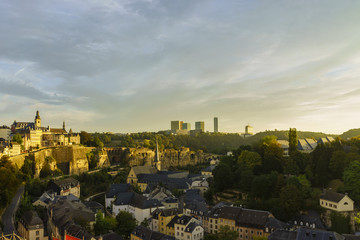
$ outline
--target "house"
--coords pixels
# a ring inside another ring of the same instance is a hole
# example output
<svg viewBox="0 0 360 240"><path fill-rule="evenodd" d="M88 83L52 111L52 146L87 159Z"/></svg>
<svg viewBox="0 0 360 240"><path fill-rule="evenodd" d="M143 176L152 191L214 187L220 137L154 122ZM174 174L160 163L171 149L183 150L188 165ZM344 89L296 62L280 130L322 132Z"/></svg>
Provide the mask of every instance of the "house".
<svg viewBox="0 0 360 240"><path fill-rule="evenodd" d="M324 208L338 212L350 212L354 211L354 201L346 194L337 193L329 190L324 190L323 194L320 197L320 206L324 207Z"/></svg>
<svg viewBox="0 0 360 240"><path fill-rule="evenodd" d="M157 209L164 207L159 200L153 199L149 199L137 193L133 192L127 192L123 193L118 193L115 201L112 206L112 213L115 217L120 211L125 211L131 213L138 222L140 223L151 216L151 213Z"/></svg>
<svg viewBox="0 0 360 240"><path fill-rule="evenodd" d="M205 176L213 176L212 171L213 173L213 171L216 167L216 165L211 165L201 170L201 174Z"/></svg>
<svg viewBox="0 0 360 240"><path fill-rule="evenodd" d="M130 238L132 240L174 240L176 239L172 236L166 235L162 233L156 232L142 226L139 226L131 233Z"/></svg>
<svg viewBox="0 0 360 240"><path fill-rule="evenodd" d="M317 142L317 144L323 144L330 143L335 141L336 140L332 137L331 137L328 136L324 138L320 138Z"/></svg>
<svg viewBox="0 0 360 240"><path fill-rule="evenodd" d="M298 142L298 149L300 152L309 153L313 151L316 147L317 146L317 142L314 140L310 138L307 138L303 139L299 139Z"/></svg>
<svg viewBox="0 0 360 240"><path fill-rule="evenodd" d="M326 228L324 224L321 220L320 216L317 212L313 211L309 211L308 215L301 214L293 218L290 223L293 227L294 228L302 227L306 227L310 228L317 229L325 230Z"/></svg>
<svg viewBox="0 0 360 240"><path fill-rule="evenodd" d="M164 199L160 202L164 205L165 209L167 209L178 208L179 206L179 202L177 198L172 197L168 197Z"/></svg>
<svg viewBox="0 0 360 240"><path fill-rule="evenodd" d="M155 167L151 166L136 166L132 167L127 178L127 183L130 184L136 184L138 181L138 175L141 174L153 174L157 173L157 169Z"/></svg>
<svg viewBox="0 0 360 240"><path fill-rule="evenodd" d="M151 199L156 199L160 201L161 201L167 198L175 198L171 191L161 186L156 186L150 193L148 197Z"/></svg>
<svg viewBox="0 0 360 240"><path fill-rule="evenodd" d="M203 179L193 181L191 185L191 189L198 189L200 190L200 194L203 196L206 191L208 190L209 186L209 184L206 179L203 178Z"/></svg>
<svg viewBox="0 0 360 240"><path fill-rule="evenodd" d="M286 140L277 140L277 142L283 150L283 156L289 156L289 142Z"/></svg>
<svg viewBox="0 0 360 240"><path fill-rule="evenodd" d="M183 215L182 211L178 209L156 209L152 214L150 227L152 230L160 232L169 235L174 235L173 233L167 226L174 217L177 216L179 217Z"/></svg>
<svg viewBox="0 0 360 240"><path fill-rule="evenodd" d="M200 225L196 219L190 216L183 215L176 220L174 224L175 234L175 238L178 240L203 240L204 238L204 230L202 226L200 226Z"/></svg>
<svg viewBox="0 0 360 240"><path fill-rule="evenodd" d="M129 192L131 189L131 185L129 184L111 184L109 189L105 195L105 208L110 209L112 209L112 204L115 200L116 196L118 193L122 193Z"/></svg>
<svg viewBox="0 0 360 240"><path fill-rule="evenodd" d="M335 232L322 230L305 228L306 227L302 227L300 228L299 228L295 231L283 230L285 229L279 229L270 234L268 238L270 240L326 240L345 240L347 239L343 236Z"/></svg>
<svg viewBox="0 0 360 240"><path fill-rule="evenodd" d="M72 194L77 197L80 198L80 182L71 177L63 179L60 180L50 181L49 186L48 188L58 195L61 196L65 196L71 194Z"/></svg>
<svg viewBox="0 0 360 240"><path fill-rule="evenodd" d="M23 238L31 240L43 240L48 239L47 235L45 238L44 233L44 224L43 222L35 211L28 211L22 216L21 217L18 223L18 231Z"/></svg>
<svg viewBox="0 0 360 240"><path fill-rule="evenodd" d="M48 232L53 234L54 238L62 238L65 234L67 230L70 226L79 224L83 222L88 222L91 228L95 222L95 218L96 214L79 200L70 200L66 198L69 196L65 196L50 204L47 209L48 227Z"/></svg>
<svg viewBox="0 0 360 240"><path fill-rule="evenodd" d="M206 232L211 233L215 233L219 231L220 227L225 226L229 226L231 230L237 231L239 235L238 234L238 239L250 239L254 236L261 237L266 237L272 232L279 228L282 229L286 228L286 224L285 224L274 218L274 217L270 212L236 207L226 206L221 206L223 207L214 208L210 210L204 218L203 223Z"/></svg>

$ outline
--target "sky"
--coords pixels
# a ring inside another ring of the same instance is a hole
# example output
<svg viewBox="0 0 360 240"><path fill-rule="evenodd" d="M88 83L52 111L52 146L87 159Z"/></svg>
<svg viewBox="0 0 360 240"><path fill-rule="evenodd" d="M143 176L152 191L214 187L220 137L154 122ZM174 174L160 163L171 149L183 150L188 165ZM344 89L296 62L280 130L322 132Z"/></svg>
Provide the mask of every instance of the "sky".
<svg viewBox="0 0 360 240"><path fill-rule="evenodd" d="M219 132L244 132L245 124L251 124L256 132L294 127L301 131L313 131L339 134L350 129L360 127L360 30L360 1L354 0L275 1L243 0L84 0L39 0L25 1L1 0L0 8L0 125L10 125L15 121L33 121L36 110L40 111L43 126L61 127L63 120L75 131L102 132L131 132L156 131L170 129L170 120L180 120L191 123L191 127L195 128L195 121L205 121L206 131L213 131L213 117L219 117Z"/></svg>

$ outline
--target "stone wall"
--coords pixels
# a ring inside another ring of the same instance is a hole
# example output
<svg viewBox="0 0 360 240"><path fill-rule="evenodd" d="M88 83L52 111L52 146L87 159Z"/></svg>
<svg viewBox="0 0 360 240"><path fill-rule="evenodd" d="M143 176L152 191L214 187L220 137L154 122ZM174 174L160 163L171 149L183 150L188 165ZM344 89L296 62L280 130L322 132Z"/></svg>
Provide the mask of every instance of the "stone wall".
<svg viewBox="0 0 360 240"><path fill-rule="evenodd" d="M86 154L94 150L95 149L90 147L74 146L68 146L64 147L61 147L42 149L29 153L10 158L12 162L20 168L24 162L25 156L29 156L33 160L35 164L35 177L38 177L43 166L44 166L46 157L53 157L56 162L56 166L54 164L50 164L52 170L57 167L58 168L63 171L64 174L79 174L88 171L89 167L87 158ZM105 156L101 155L101 160L103 166L108 160Z"/></svg>
<svg viewBox="0 0 360 240"><path fill-rule="evenodd" d="M195 165L203 163L208 163L211 159L218 158L218 155L211 154L200 151L191 151L187 148L183 148L179 150L167 149L159 152L159 159L161 160L162 168L165 169L171 166L178 166ZM115 161L119 163L127 164L131 166L152 165L154 162L156 156L155 151L147 148L111 148L107 149L110 162L115 165Z"/></svg>

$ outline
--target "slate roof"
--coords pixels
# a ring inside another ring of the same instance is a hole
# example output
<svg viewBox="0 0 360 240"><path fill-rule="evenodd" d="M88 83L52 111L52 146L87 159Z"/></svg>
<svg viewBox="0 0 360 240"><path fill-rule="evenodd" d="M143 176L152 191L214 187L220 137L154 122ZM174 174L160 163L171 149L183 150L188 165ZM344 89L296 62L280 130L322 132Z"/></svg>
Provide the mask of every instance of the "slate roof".
<svg viewBox="0 0 360 240"><path fill-rule="evenodd" d="M182 216L176 220L175 224L179 224L187 226L186 225L191 221L192 217L190 216L184 215Z"/></svg>
<svg viewBox="0 0 360 240"><path fill-rule="evenodd" d="M174 225L180 217L179 216L175 216L167 225L167 227L175 228L174 227Z"/></svg>
<svg viewBox="0 0 360 240"><path fill-rule="evenodd" d="M298 226L302 226L306 226L306 222L307 223L311 226L310 227L315 224L315 228L318 229L326 229L319 216L300 215L299 215L298 216L294 218L291 222L291 224ZM301 221L303 224L301 225ZM295 223L296 220L296 225Z"/></svg>
<svg viewBox="0 0 360 240"><path fill-rule="evenodd" d="M132 168L134 169L133 170L136 176L138 176L140 174L153 174L157 173L157 171L154 167L150 166L136 166Z"/></svg>
<svg viewBox="0 0 360 240"><path fill-rule="evenodd" d="M304 138L306 139L299 139L298 142L298 150L306 150L311 151L315 149L317 145L317 144L314 140L309 138Z"/></svg>
<svg viewBox="0 0 360 240"><path fill-rule="evenodd" d="M187 225L189 226L186 226L185 231L185 232L192 233L195 229L197 226L200 226L194 222L191 223Z"/></svg>
<svg viewBox="0 0 360 240"><path fill-rule="evenodd" d="M169 178L168 175L154 174L141 174L137 175L138 179L138 183L146 183L152 185L157 185L161 183L168 188L171 189L177 188L178 189L188 189L190 185L191 180L190 179L180 178Z"/></svg>
<svg viewBox="0 0 360 240"><path fill-rule="evenodd" d="M320 197L320 199L323 199L329 201L338 203L339 201L345 197L345 194L343 194L335 192L328 190L324 190L323 194Z"/></svg>
<svg viewBox="0 0 360 240"><path fill-rule="evenodd" d="M266 225L271 226L279 226L285 223L275 220L270 219L273 218L270 212L258 210L248 209L238 207L224 206L222 207L214 208L207 212L207 216L214 218L222 218L235 220L236 226L248 227L261 229L265 228Z"/></svg>
<svg viewBox="0 0 360 240"><path fill-rule="evenodd" d="M297 233L296 231L282 230L278 229L276 230L268 236L268 240L296 240L297 238Z"/></svg>
<svg viewBox="0 0 360 240"><path fill-rule="evenodd" d="M160 232L151 231L151 230L146 228L142 226L138 226L132 233L134 235L143 240L175 240L175 237L174 237L160 233Z"/></svg>
<svg viewBox="0 0 360 240"><path fill-rule="evenodd" d="M116 197L116 201L115 199L114 205L126 205L130 204L132 200L135 193L133 192L124 192L122 193L118 193Z"/></svg>
<svg viewBox="0 0 360 240"><path fill-rule="evenodd" d="M297 231L297 240L321 240L331 240L329 239L336 240L345 240L345 237L344 237L339 234L335 232L326 231L314 229L304 228L299 228Z"/></svg>
<svg viewBox="0 0 360 240"><path fill-rule="evenodd" d="M81 239L87 240L91 240L93 237L93 235L89 233L86 229L81 227L81 226L73 224L73 225L68 226L66 229L66 234L70 235L71 236Z"/></svg>
<svg viewBox="0 0 360 240"><path fill-rule="evenodd" d="M26 227L29 227L39 225L43 225L43 222L35 211L27 211L21 218L21 219L26 225Z"/></svg>
<svg viewBox="0 0 360 240"><path fill-rule="evenodd" d="M329 143L334 141L336 140L332 137L324 137L326 138L321 138L316 142L319 144L324 144Z"/></svg>
<svg viewBox="0 0 360 240"><path fill-rule="evenodd" d="M69 189L78 186L80 184L79 181L71 177L63 179L53 181L51 185L54 186L55 186L63 190ZM56 190L57 192L57 189Z"/></svg>
<svg viewBox="0 0 360 240"><path fill-rule="evenodd" d="M97 236L96 239L99 240L101 236L102 240L123 240L122 236L121 236L118 234L114 232L110 232L112 233L103 234L105 235Z"/></svg>
<svg viewBox="0 0 360 240"><path fill-rule="evenodd" d="M128 184L111 184L109 190L106 194L106 198L111 198L115 197L118 193L121 193L130 191L130 185Z"/></svg>
<svg viewBox="0 0 360 240"><path fill-rule="evenodd" d="M67 226L67 224L73 222L70 220L75 219L83 219L89 222L94 222L95 220L95 214L82 203L80 202L74 201L70 201L67 199L59 199L57 202L50 205L48 210L50 213L52 209L52 219L51 219L54 224L60 228L63 229Z"/></svg>
<svg viewBox="0 0 360 240"><path fill-rule="evenodd" d="M353 235L349 234L343 234L341 235L345 237L345 240L360 240L360 236Z"/></svg>

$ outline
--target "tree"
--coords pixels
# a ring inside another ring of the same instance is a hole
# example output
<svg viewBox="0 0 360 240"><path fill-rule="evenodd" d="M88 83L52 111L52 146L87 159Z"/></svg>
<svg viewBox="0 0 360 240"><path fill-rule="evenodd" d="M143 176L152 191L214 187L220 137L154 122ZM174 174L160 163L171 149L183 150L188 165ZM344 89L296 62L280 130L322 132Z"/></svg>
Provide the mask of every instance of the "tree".
<svg viewBox="0 0 360 240"><path fill-rule="evenodd" d="M350 197L356 202L360 202L360 161L354 161L350 163L350 165L345 170L343 175L344 187L345 191L349 192Z"/></svg>
<svg viewBox="0 0 360 240"><path fill-rule="evenodd" d="M16 133L13 137L12 141L15 142L16 142L21 145L23 142L21 135L18 133Z"/></svg>
<svg viewBox="0 0 360 240"><path fill-rule="evenodd" d="M333 174L333 177L331 178L341 178L344 170L349 164L349 159L347 158L347 154L343 151L335 151L332 155L331 160L330 158L329 168Z"/></svg>
<svg viewBox="0 0 360 240"><path fill-rule="evenodd" d="M256 153L257 152L252 152L245 150L243 151L242 151L238 159L238 164L241 166L239 167L243 166L249 169L253 170L254 168L254 167L262 165L261 164L261 158L260 154Z"/></svg>
<svg viewBox="0 0 360 240"><path fill-rule="evenodd" d="M280 195L280 202L288 215L287 217L292 217L294 216L301 210L303 202L303 196L301 191L293 184L289 184L282 188Z"/></svg>
<svg viewBox="0 0 360 240"><path fill-rule="evenodd" d="M115 218L109 217L104 217L102 212L100 211L98 211L96 215L96 222L94 225L94 229L95 235L99 235L108 233L111 230L115 230L117 226L117 222Z"/></svg>
<svg viewBox="0 0 360 240"><path fill-rule="evenodd" d="M128 238L133 230L135 229L137 225L137 221L136 220L131 213L129 213L125 211L120 211L116 217L117 224L116 231L117 233L125 238Z"/></svg>
<svg viewBox="0 0 360 240"><path fill-rule="evenodd" d="M80 134L80 140L81 144L85 145L90 146L92 140L92 136L88 133L85 131L81 131Z"/></svg>
<svg viewBox="0 0 360 240"><path fill-rule="evenodd" d="M237 240L238 238L238 232L230 229L230 227L226 225L227 226L221 226L218 233L216 234L220 240L226 239L227 240Z"/></svg>
<svg viewBox="0 0 360 240"><path fill-rule="evenodd" d="M339 233L342 234L351 232L350 217L351 216L345 216L339 213L333 212L332 212L330 216L331 222L331 230Z"/></svg>
<svg viewBox="0 0 360 240"><path fill-rule="evenodd" d="M100 138L96 136L94 139L94 141L95 147L99 148L103 148L104 146L103 142L100 141L102 140L98 139Z"/></svg>
<svg viewBox="0 0 360 240"><path fill-rule="evenodd" d="M213 171L215 187L216 191L221 191L227 188L230 188L233 182L234 178L232 170L230 166L229 165L220 163Z"/></svg>
<svg viewBox="0 0 360 240"><path fill-rule="evenodd" d="M297 151L297 133L296 128L290 128L289 131L289 153L291 154Z"/></svg>

